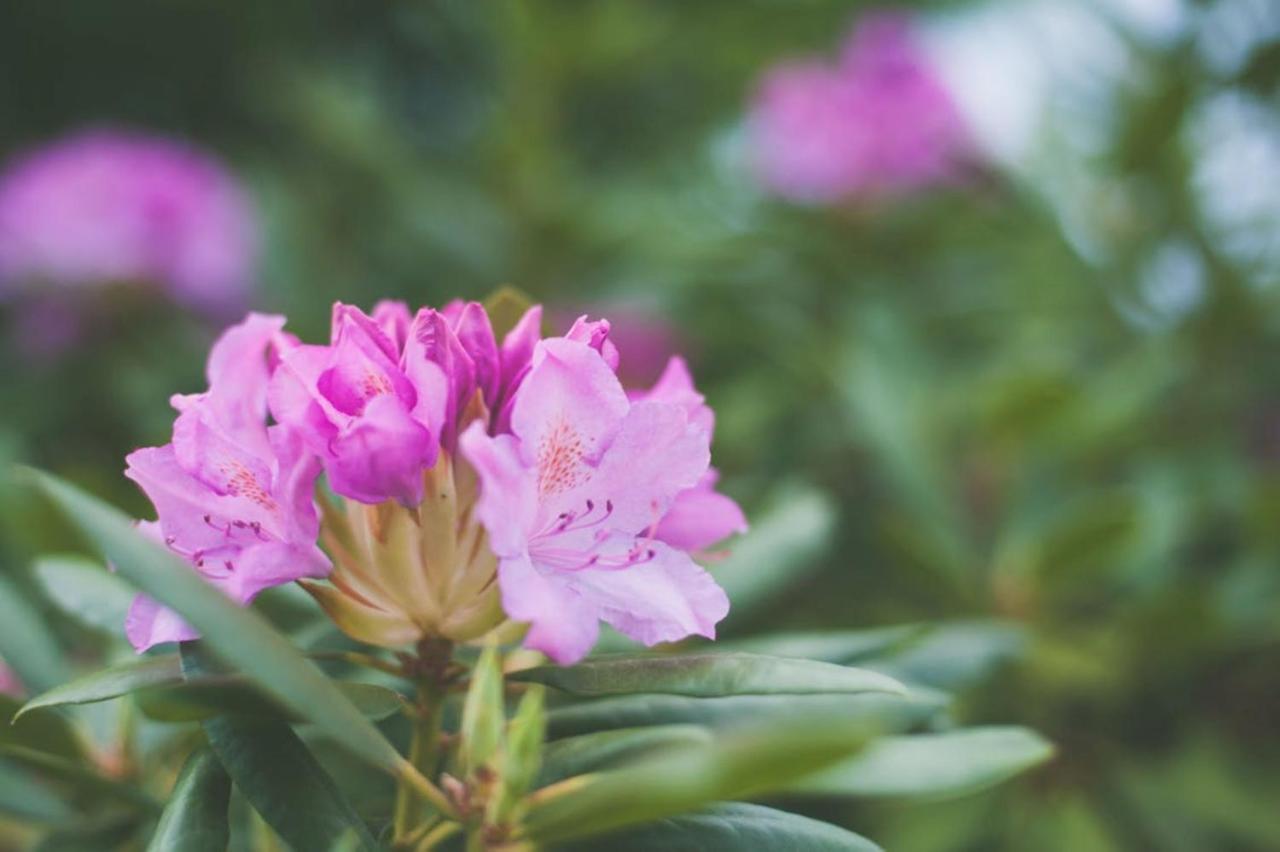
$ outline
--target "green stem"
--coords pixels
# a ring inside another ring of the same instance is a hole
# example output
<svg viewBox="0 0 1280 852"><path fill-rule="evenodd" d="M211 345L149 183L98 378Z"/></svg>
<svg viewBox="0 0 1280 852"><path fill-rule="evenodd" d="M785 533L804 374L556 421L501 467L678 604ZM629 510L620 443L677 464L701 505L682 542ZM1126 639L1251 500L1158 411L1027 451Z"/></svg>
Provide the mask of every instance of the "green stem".
<svg viewBox="0 0 1280 852"><path fill-rule="evenodd" d="M444 674L451 656L451 644L424 640L419 646L420 659L416 677L418 684L416 704L413 713L413 726L408 760L421 775L429 780L435 777L441 756L443 706L447 691ZM420 794L402 779L398 784L393 819L394 837L401 841L410 836L425 817Z"/></svg>

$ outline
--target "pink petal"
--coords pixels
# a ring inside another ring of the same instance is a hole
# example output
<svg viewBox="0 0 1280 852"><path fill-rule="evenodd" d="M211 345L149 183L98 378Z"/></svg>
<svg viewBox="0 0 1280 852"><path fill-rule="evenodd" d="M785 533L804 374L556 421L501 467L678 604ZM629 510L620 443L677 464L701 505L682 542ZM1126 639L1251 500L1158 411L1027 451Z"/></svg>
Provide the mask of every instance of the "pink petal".
<svg viewBox="0 0 1280 852"><path fill-rule="evenodd" d="M517 441L510 435L488 436L481 422L474 422L461 437L459 444L466 459L476 471L480 482L480 494L477 506L477 516L488 532L489 545L498 556L504 558L517 557L525 552L528 536L535 522L538 505L535 473L521 463Z"/></svg>
<svg viewBox="0 0 1280 852"><path fill-rule="evenodd" d="M133 601L126 618L125 628L126 636L136 651L140 653L158 644L193 640L199 638L200 634L180 617L177 613L145 595L138 595Z"/></svg>
<svg viewBox="0 0 1280 852"><path fill-rule="evenodd" d="M697 486L680 493L654 532L654 537L682 550L695 552L707 549L732 535L745 533L748 527L746 519L739 505L730 498L714 490L714 471L710 471Z"/></svg>
<svg viewBox="0 0 1280 852"><path fill-rule="evenodd" d="M524 642L525 646L543 652L560 664L571 664L585 657L598 638L599 626L595 609L556 577L544 576L526 557L501 560L499 567L499 579L504 610L513 620L529 622L530 626Z"/></svg>
<svg viewBox="0 0 1280 852"><path fill-rule="evenodd" d="M500 356L489 318L482 305L476 302L468 302L462 308L454 322L454 331L463 349L468 355L474 366L474 385L481 390L487 404L492 405L496 402L501 376Z"/></svg>
<svg viewBox="0 0 1280 852"><path fill-rule="evenodd" d="M714 415L711 409L706 405L704 396L696 390L686 361L681 356L673 356L669 360L663 372L653 387L646 392L633 392L631 395L634 400L646 400L662 402L682 406L686 411L690 421L710 431L714 429Z"/></svg>
<svg viewBox="0 0 1280 852"><path fill-rule="evenodd" d="M549 339L539 343L535 350L532 369L523 382L512 412L512 431L520 438L522 459L526 465L537 465L539 472L539 487L544 495L568 492L585 482L590 475L589 465L599 457L628 410L628 402L617 378L599 354L586 344L562 339Z"/></svg>
<svg viewBox="0 0 1280 852"><path fill-rule="evenodd" d="M382 300L375 305L371 315L374 322L383 333L394 345L397 351L402 350L406 341L409 327L413 317L408 307L404 302L396 300Z"/></svg>
<svg viewBox="0 0 1280 852"><path fill-rule="evenodd" d="M331 442L332 455L326 467L330 485L337 493L365 503L376 503L395 498L408 506L416 505L422 498L424 470L434 464L438 446L431 432L411 416L400 399L391 395L378 395L368 402L361 417Z"/></svg>
<svg viewBox="0 0 1280 852"><path fill-rule="evenodd" d="M588 569L565 574L558 578L595 608L601 618L626 635L647 645L676 640L692 635L714 638L716 623L723 619L729 610L729 599L707 572L695 564L688 555L658 542L648 544L653 553L652 559L620 570Z"/></svg>

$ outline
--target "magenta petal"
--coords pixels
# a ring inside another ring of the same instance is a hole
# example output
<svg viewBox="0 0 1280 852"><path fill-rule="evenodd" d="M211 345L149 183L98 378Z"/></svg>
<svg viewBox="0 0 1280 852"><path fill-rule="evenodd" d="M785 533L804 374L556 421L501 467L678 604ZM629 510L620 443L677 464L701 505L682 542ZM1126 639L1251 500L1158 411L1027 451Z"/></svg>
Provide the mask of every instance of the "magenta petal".
<svg viewBox="0 0 1280 852"><path fill-rule="evenodd" d="M473 364L475 386L480 389L487 404L492 406L496 403L501 377L500 355L489 318L483 306L476 302L468 302L463 307L454 322L454 331L461 345ZM465 406L466 399L461 402Z"/></svg>
<svg viewBox="0 0 1280 852"><path fill-rule="evenodd" d="M563 338L584 343L599 352L611 370L617 373L620 357L617 348L609 339L611 327L608 320L589 321L585 315L578 318Z"/></svg>
<svg viewBox="0 0 1280 852"><path fill-rule="evenodd" d="M412 315L408 307L404 302L396 300L382 300L375 305L371 315L372 320L393 344L398 351L402 350L406 341L409 327L412 320Z"/></svg>
<svg viewBox="0 0 1280 852"><path fill-rule="evenodd" d="M504 610L513 620L529 622L530 626L524 642L525 646L543 652L560 664L571 664L584 658L598 638L599 628L597 614L591 605L560 582L560 578L545 576L525 557L502 559L499 568L499 579Z"/></svg>
<svg viewBox="0 0 1280 852"><path fill-rule="evenodd" d="M412 507L422 500L423 471L435 463L437 444L430 431L412 417L398 398L386 394L372 398L366 406L362 417L352 423L351 427L332 442L332 457L326 468L331 486L337 493L365 503L376 503L391 498Z"/></svg>
<svg viewBox="0 0 1280 852"><path fill-rule="evenodd" d="M140 653L158 644L193 640L199 638L199 633L182 619L177 613L145 595L138 595L134 600L126 617L125 630L127 638L136 651Z"/></svg>

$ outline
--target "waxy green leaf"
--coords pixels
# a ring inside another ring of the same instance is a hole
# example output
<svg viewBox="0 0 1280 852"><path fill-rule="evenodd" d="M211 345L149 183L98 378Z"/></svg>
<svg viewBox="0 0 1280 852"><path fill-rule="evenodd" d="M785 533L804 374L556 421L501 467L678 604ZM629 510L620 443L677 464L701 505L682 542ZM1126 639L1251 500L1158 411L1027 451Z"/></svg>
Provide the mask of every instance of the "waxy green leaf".
<svg viewBox="0 0 1280 852"><path fill-rule="evenodd" d="M70 669L55 637L40 615L39 609L33 605L17 584L0 571L0 657L15 671L25 687L34 690L47 690L66 680L70 675Z"/></svg>
<svg viewBox="0 0 1280 852"><path fill-rule="evenodd" d="M202 725L212 750L241 793L279 836L297 850L327 849L339 839L353 832L360 841L362 849L375 850L378 846L359 816L331 778L287 723L277 720L262 720L239 716L223 715L204 721ZM201 643L184 643L182 653L183 672L194 679L214 675L203 658Z"/></svg>
<svg viewBox="0 0 1280 852"><path fill-rule="evenodd" d="M543 666L512 673L511 680L541 683L575 695L588 697L633 694L669 694L708 698L741 695L785 695L882 693L905 694L906 688L895 680L879 673L822 662L739 653L698 653L671 655L621 655L592 658L571 667Z"/></svg>
<svg viewBox="0 0 1280 852"><path fill-rule="evenodd" d="M839 796L942 798L967 794L1002 782L1049 759L1054 753L1053 745L1034 732L1020 727L982 727L935 734L885 737L857 756L789 786L789 792Z"/></svg>
<svg viewBox="0 0 1280 852"><path fill-rule="evenodd" d="M0 745L14 745L39 751L76 761L83 760L85 756L84 744L68 719L58 714L48 714L27 718L22 717L23 710L19 708L19 700L11 696L0 694Z"/></svg>
<svg viewBox="0 0 1280 852"><path fill-rule="evenodd" d="M785 657L807 659L847 665L864 662L904 648L929 631L928 626L911 624L861 630L779 633L717 643L713 649L726 652L739 651Z"/></svg>
<svg viewBox="0 0 1280 852"><path fill-rule="evenodd" d="M732 607L721 629L732 630L733 626L774 599L780 591L803 578L819 567L819 558L827 546L835 527L836 511L829 497L815 489L795 487L779 497L766 515L754 518L750 532L734 541L730 556L713 567L712 572L729 597Z"/></svg>
<svg viewBox="0 0 1280 852"><path fill-rule="evenodd" d="M33 572L45 594L62 612L86 626L115 635L121 635L128 610L136 593L128 584L110 572L101 564L81 556L71 555L51 555L41 557L34 563Z"/></svg>
<svg viewBox="0 0 1280 852"><path fill-rule="evenodd" d="M650 756L665 749L705 745L715 738L711 729L702 726L675 724L605 731L566 738L547 744L543 758L543 769L539 776L539 785L543 786L568 777L610 768Z"/></svg>
<svg viewBox="0 0 1280 852"><path fill-rule="evenodd" d="M175 785L156 829L147 848L147 852L168 852L175 849L184 852L226 852L229 836L228 813L231 785L230 780L217 757L205 747L191 755Z"/></svg>
<svg viewBox="0 0 1280 852"><path fill-rule="evenodd" d="M836 714L875 725L885 732L906 731L928 722L948 706L949 696L930 690L912 689L905 697L880 693L811 695L733 696L718 698L697 698L667 695L637 695L608 698L558 708L548 713L548 737L554 739L612 729L672 724L692 724L722 727L769 718L784 720L797 713Z"/></svg>
<svg viewBox="0 0 1280 852"><path fill-rule="evenodd" d="M548 787L533 796L525 824L530 838L538 843L553 844L630 825L668 817L705 806L718 800L749 796L768 792L837 762L862 748L875 732L867 723L853 722L843 715L814 715L794 712L789 718L743 727L702 745L690 745L616 770L566 779L557 795L547 795Z"/></svg>
<svg viewBox="0 0 1280 852"><path fill-rule="evenodd" d="M659 849L665 852L757 852L761 850L803 850L807 852L879 852L880 847L863 837L840 827L806 817L759 805L743 803L724 803L691 813L670 817L568 846L570 852L586 852L590 849L606 848L613 852L648 852Z"/></svg>
<svg viewBox="0 0 1280 852"><path fill-rule="evenodd" d="M20 709L18 718L36 709L100 702L134 694L145 714L161 721L192 721L223 713L283 718L303 722L299 716L266 694L245 676L234 674L210 674L184 678L177 654L135 660L92 673L34 698ZM381 720L400 710L405 702L394 690L382 686L353 682L335 681L337 688L367 719Z"/></svg>

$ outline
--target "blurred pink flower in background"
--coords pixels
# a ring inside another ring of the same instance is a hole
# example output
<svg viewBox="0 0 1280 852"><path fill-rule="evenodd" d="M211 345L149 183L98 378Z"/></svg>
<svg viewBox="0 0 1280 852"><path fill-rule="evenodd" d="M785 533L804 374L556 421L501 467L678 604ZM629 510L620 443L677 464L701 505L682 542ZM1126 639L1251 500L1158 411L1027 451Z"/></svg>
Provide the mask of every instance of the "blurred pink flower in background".
<svg viewBox="0 0 1280 852"><path fill-rule="evenodd" d="M4 695L17 696L22 694L23 690L22 686L19 680L12 670L0 659L0 695Z"/></svg>
<svg viewBox="0 0 1280 852"><path fill-rule="evenodd" d="M91 130L66 137L15 157L0 176L0 297L54 291L65 293L109 283L151 284L160 287L179 303L220 317L243 309L252 283L257 244L257 225L247 195L217 161L189 145L168 139L115 130Z"/></svg>
<svg viewBox="0 0 1280 852"><path fill-rule="evenodd" d="M916 41L911 20L903 13L883 11L864 16L847 40L836 63L817 57L785 62L768 71L759 86L747 123L753 168L764 185L776 194L797 202L830 203L857 197L897 194L958 179L963 158L969 152L968 135L954 102Z"/></svg>

